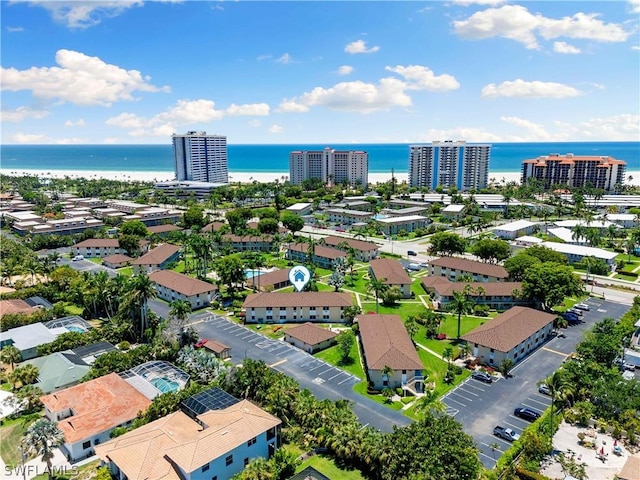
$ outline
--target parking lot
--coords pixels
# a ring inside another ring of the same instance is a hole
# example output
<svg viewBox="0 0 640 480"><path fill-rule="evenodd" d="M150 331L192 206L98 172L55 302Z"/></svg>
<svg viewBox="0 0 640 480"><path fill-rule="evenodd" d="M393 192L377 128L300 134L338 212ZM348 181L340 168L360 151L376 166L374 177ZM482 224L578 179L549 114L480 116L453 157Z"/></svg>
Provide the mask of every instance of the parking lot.
<svg viewBox="0 0 640 480"><path fill-rule="evenodd" d="M493 428L497 425L510 428L520 434L530 423L513 415L513 410L518 407L529 407L542 413L550 404L550 398L538 392L537 383L551 375L575 349L585 332L597 322L606 317L617 319L628 310L628 306L593 298L586 301L591 310L583 312L582 323L562 330L562 336L556 336L516 365L511 373L513 377L506 379L501 377L491 384L487 384L473 378L469 378L445 395L442 400L450 414L463 425L463 429L475 439L480 452L480 459L487 468L492 468L505 450L511 446L509 442L493 435Z"/></svg>
<svg viewBox="0 0 640 480"><path fill-rule="evenodd" d="M200 338L214 339L230 347L232 356L231 361L237 365L247 358L261 360L276 370L295 379L302 388L307 388L318 398L336 400L346 399L353 401L353 409L362 424L372 426L383 431L391 431L394 424L401 426L410 424L410 419L403 415L356 393L352 387L361 382L359 378L312 356L305 352L281 340L271 339L244 326L234 323L223 316L202 312L191 317L193 326L199 332Z"/></svg>

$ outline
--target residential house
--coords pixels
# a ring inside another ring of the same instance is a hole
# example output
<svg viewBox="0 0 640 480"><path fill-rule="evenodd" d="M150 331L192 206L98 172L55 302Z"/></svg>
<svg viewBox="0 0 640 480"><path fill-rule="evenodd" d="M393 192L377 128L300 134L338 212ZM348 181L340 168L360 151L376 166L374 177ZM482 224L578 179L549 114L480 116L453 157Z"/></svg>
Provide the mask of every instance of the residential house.
<svg viewBox="0 0 640 480"><path fill-rule="evenodd" d="M102 258L102 263L105 267L113 269L122 268L127 266L131 264L134 259L126 255L122 254L113 254L115 255L110 255Z"/></svg>
<svg viewBox="0 0 640 480"><path fill-rule="evenodd" d="M343 309L353 305L352 294L341 292L282 292L266 293L262 292L248 295L244 302L245 318L246 323L268 323L307 322L340 323L344 322Z"/></svg>
<svg viewBox="0 0 640 480"><path fill-rule="evenodd" d="M159 245L140 257L131 262L135 274L146 273L150 273L157 270L162 270L166 268L172 263L178 261L180 254L180 247L176 245L167 243Z"/></svg>
<svg viewBox="0 0 640 480"><path fill-rule="evenodd" d="M151 403L149 399L115 373L109 374L41 397L46 417L56 423L64 435L64 442L61 449L69 461L76 462L94 454L94 449L97 445L109 441L111 433L116 427L129 426L139 413L145 411Z"/></svg>
<svg viewBox="0 0 640 480"><path fill-rule="evenodd" d="M38 308L33 305L22 299L10 299L6 300L0 300L0 320L4 314L9 314L22 313L26 315L29 315L38 311Z"/></svg>
<svg viewBox="0 0 640 480"><path fill-rule="evenodd" d="M40 388L44 394L70 387L79 383L82 379L89 371L91 367L81 358L70 350L63 352L58 352L48 355L28 360L21 365L28 364L35 365L38 369L38 378L34 386Z"/></svg>
<svg viewBox="0 0 640 480"><path fill-rule="evenodd" d="M400 316L396 315L369 314L360 315L357 319L366 368L369 380L373 383L375 389L392 388L392 389L400 387L413 393L421 393L424 389L423 365L419 357Z"/></svg>
<svg viewBox="0 0 640 480"><path fill-rule="evenodd" d="M377 218L376 221L381 231L388 236L397 234L401 231L409 233L413 232L418 229L426 228L430 222L430 218L420 215L408 215L410 216L395 217Z"/></svg>
<svg viewBox="0 0 640 480"><path fill-rule="evenodd" d="M506 281L509 275L505 268L501 266L457 257L442 257L431 260L427 263L430 276L442 276L447 278L452 281L459 281L461 276L466 275L470 276L473 282L489 282Z"/></svg>
<svg viewBox="0 0 640 480"><path fill-rule="evenodd" d="M208 306L216 294L217 290L216 286L204 281L190 277L186 275L169 270L158 270L149 274L149 278L155 283L159 298L171 302L178 300L183 300L189 302L193 310Z"/></svg>
<svg viewBox="0 0 640 480"><path fill-rule="evenodd" d="M428 276L421 279L424 290L431 294L434 301L437 302L439 308L446 308L454 298L454 292L461 292L468 289L470 299L477 305L487 305L490 309L505 310L515 305L531 305L531 301L519 297L516 294L522 290L522 282L452 282L447 278L439 276Z"/></svg>
<svg viewBox="0 0 640 480"><path fill-rule="evenodd" d="M545 242L540 242L540 245L562 254L568 259L569 264L573 264L577 262L581 262L585 257L592 257L604 261L613 271L615 268L615 260L618 255L618 253L605 250L600 248L552 242Z"/></svg>
<svg viewBox="0 0 640 480"><path fill-rule="evenodd" d="M291 284L289 280L289 269L278 269L273 271L259 274L247 279L246 285L251 288L257 289L264 292L268 292L290 286Z"/></svg>
<svg viewBox="0 0 640 480"><path fill-rule="evenodd" d="M331 479L314 468L309 465L302 470L288 479L289 480L331 480Z"/></svg>
<svg viewBox="0 0 640 480"><path fill-rule="evenodd" d="M342 225L351 225L360 222L365 222L372 218L374 214L368 211L355 210L336 208L325 210L325 212L329 217L329 222Z"/></svg>
<svg viewBox="0 0 640 480"><path fill-rule="evenodd" d="M363 262L368 262L373 259L378 257L380 247L374 243L355 239L335 236L329 236L324 239L327 246L339 249L348 252L353 249L356 259Z"/></svg>
<svg viewBox="0 0 640 480"><path fill-rule="evenodd" d="M268 252L273 249L273 236L269 235L257 236L242 236L230 234L222 235L222 241L230 245L231 248L236 251L257 251Z"/></svg>
<svg viewBox="0 0 640 480"><path fill-rule="evenodd" d="M344 252L335 248L325 246L318 244L314 244L314 253L312 257L312 262L318 266L327 269L333 269L334 261L338 258L346 258L347 254ZM305 243L301 243L299 244L290 244L286 253L286 258L295 262L304 263L309 263L309 244Z"/></svg>
<svg viewBox="0 0 640 480"><path fill-rule="evenodd" d="M383 258L372 260L369 265L369 273L374 278L382 282L390 287L396 287L401 291L403 298L409 298L412 296L411 287L412 280L411 279L400 262L392 259Z"/></svg>
<svg viewBox="0 0 640 480"><path fill-rule="evenodd" d="M269 459L280 445L280 420L247 400L242 400L225 408L207 411L192 418L182 411L175 412L138 428L97 447L96 452L117 480L143 480L152 479L175 480L228 480L243 470L250 460L257 458Z"/></svg>
<svg viewBox="0 0 640 480"><path fill-rule="evenodd" d="M538 223L522 219L495 227L493 230L495 236L505 239L514 239L526 235L530 235L538 229Z"/></svg>
<svg viewBox="0 0 640 480"><path fill-rule="evenodd" d="M504 359L509 359L515 362L521 360L545 342L553 332L553 323L557 315L521 306L514 306L505 312L490 320L460 338L472 345L472 355L488 365L499 366Z"/></svg>
<svg viewBox="0 0 640 480"><path fill-rule="evenodd" d="M10 329L2 333L0 343L0 349L6 346L15 346L21 354L22 360L27 360L38 356L37 347L53 341L62 333L67 333L70 331L63 327L50 329L44 323L33 323Z"/></svg>
<svg viewBox="0 0 640 480"><path fill-rule="evenodd" d="M441 210L441 214L443 218L450 220L460 220L464 215L466 211L467 206L463 204L450 204Z"/></svg>
<svg viewBox="0 0 640 480"><path fill-rule="evenodd" d="M285 333L285 341L311 354L318 352L336 344L336 338L338 334L327 329L316 326L309 322L287 329Z"/></svg>

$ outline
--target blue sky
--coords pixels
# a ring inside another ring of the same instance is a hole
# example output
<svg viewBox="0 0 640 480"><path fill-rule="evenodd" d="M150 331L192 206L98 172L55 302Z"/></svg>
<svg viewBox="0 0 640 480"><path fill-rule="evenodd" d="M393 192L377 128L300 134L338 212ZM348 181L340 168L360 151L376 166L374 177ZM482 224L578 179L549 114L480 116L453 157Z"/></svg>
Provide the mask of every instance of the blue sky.
<svg viewBox="0 0 640 480"><path fill-rule="evenodd" d="M2 144L168 144L171 134L197 130L227 135L230 144L273 143L410 143L449 139L490 142L565 141L638 141L640 137L640 1L542 1L464 0L417 2L266 2L234 2L120 0L116 1L1 1Z"/></svg>

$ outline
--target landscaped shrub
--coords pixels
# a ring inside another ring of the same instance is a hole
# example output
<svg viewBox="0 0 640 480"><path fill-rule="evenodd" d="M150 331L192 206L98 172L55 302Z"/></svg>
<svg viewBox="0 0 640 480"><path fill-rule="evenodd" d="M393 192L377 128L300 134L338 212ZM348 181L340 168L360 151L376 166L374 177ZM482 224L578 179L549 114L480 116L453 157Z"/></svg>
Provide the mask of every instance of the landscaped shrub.
<svg viewBox="0 0 640 480"><path fill-rule="evenodd" d="M488 316L489 310L489 306L487 305L475 305L473 309L474 315L479 316Z"/></svg>
<svg viewBox="0 0 640 480"><path fill-rule="evenodd" d="M130 343L127 341L121 341L117 346L118 349L124 351L126 351L130 349Z"/></svg>

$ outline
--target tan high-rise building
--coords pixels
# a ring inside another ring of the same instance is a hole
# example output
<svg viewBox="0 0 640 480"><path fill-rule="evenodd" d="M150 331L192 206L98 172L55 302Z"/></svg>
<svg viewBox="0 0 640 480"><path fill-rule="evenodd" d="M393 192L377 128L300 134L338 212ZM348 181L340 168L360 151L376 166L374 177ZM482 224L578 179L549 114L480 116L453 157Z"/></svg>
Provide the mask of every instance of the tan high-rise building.
<svg viewBox="0 0 640 480"><path fill-rule="evenodd" d="M290 156L290 183L295 184L301 184L304 180L312 178L320 179L323 183L340 184L347 182L351 185L361 184L365 187L368 183L368 153L364 151L351 151L337 150L327 147L322 150L314 151L291 151Z"/></svg>
<svg viewBox="0 0 640 480"><path fill-rule="evenodd" d="M607 156L595 156L575 155L571 153L563 155L555 153L548 155L522 161L522 184L526 183L531 178L537 179L543 182L545 188L549 188L555 185L565 185L569 187L581 187L590 186L608 191L616 190L616 185L623 185L625 178L626 162Z"/></svg>

